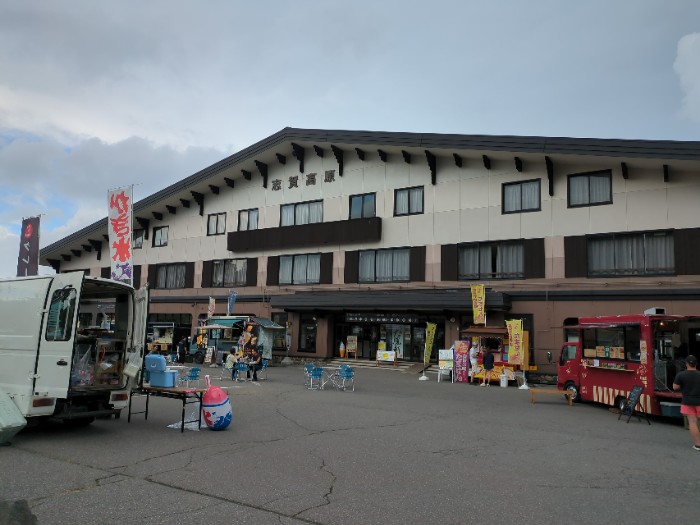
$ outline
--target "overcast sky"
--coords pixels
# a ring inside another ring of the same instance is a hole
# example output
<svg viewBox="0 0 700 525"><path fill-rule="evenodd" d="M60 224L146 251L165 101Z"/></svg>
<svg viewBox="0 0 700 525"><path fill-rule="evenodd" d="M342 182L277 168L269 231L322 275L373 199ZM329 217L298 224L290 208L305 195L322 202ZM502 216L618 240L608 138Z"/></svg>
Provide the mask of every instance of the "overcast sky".
<svg viewBox="0 0 700 525"><path fill-rule="evenodd" d="M113 3L90 0L0 0L0 276L15 275L21 218L42 214L41 243L43 247L106 216L106 192L113 187L135 183L134 197L137 201L286 127L472 134L492 134L642 139L700 140L700 0L423 0L210 0L203 2L176 0L121 0Z"/></svg>

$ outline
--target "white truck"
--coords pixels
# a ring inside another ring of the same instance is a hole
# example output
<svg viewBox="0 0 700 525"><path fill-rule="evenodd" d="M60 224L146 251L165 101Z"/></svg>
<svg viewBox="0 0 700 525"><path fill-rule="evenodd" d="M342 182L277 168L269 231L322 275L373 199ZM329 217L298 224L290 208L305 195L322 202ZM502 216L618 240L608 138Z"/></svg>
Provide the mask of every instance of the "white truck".
<svg viewBox="0 0 700 525"><path fill-rule="evenodd" d="M107 279L85 276L83 271L0 280L0 392L7 393L27 421L53 417L75 426L88 424L101 415L119 417L120 411L128 406L131 389L136 386L143 362L148 304L148 288L135 290L129 285ZM96 333L79 326L80 313L96 310L102 312L103 316L110 319L110 329Z"/></svg>

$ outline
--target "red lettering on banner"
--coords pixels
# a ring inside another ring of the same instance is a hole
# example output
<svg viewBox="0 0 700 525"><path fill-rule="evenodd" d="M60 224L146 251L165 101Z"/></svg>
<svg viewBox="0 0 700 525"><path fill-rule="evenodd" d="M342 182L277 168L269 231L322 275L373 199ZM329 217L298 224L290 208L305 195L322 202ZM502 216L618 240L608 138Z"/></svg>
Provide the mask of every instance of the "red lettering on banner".
<svg viewBox="0 0 700 525"><path fill-rule="evenodd" d="M130 227L128 219L128 215L125 213L121 213L118 217L114 219L110 219L111 226L113 231L117 237L124 237L130 235Z"/></svg>
<svg viewBox="0 0 700 525"><path fill-rule="evenodd" d="M129 208L129 198L122 192L118 194L113 194L110 199L110 203L109 205L111 209L115 209L121 214L126 213Z"/></svg>
<svg viewBox="0 0 700 525"><path fill-rule="evenodd" d="M112 246L115 250L115 253L112 258L113 260L117 260L117 259L121 262L125 262L130 258L131 254L130 255L131 242L128 237L120 237L119 240L113 243Z"/></svg>

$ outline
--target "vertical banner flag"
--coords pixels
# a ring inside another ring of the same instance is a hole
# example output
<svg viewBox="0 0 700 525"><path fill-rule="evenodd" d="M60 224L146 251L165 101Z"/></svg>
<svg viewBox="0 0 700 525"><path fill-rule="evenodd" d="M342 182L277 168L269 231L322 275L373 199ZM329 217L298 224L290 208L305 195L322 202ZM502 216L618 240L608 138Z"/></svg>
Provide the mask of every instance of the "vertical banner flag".
<svg viewBox="0 0 700 525"><path fill-rule="evenodd" d="M471 285L472 304L473 314L473 320L474 324L486 324L485 305L485 298L484 285Z"/></svg>
<svg viewBox="0 0 700 525"><path fill-rule="evenodd" d="M17 268L17 277L38 275L39 249L39 238L40 216L37 216L23 219L20 237L20 244Z"/></svg>
<svg viewBox="0 0 700 525"><path fill-rule="evenodd" d="M455 382L468 382L469 356L469 342L460 340L455 342L454 346L455 350L455 361L454 366Z"/></svg>
<svg viewBox="0 0 700 525"><path fill-rule="evenodd" d="M229 290L228 294L227 311L227 315L231 315L233 312L237 296L237 292Z"/></svg>
<svg viewBox="0 0 700 525"><path fill-rule="evenodd" d="M522 320L507 320L506 324L508 332L509 340L508 363L515 365L522 365L523 358L522 337Z"/></svg>
<svg viewBox="0 0 700 525"><path fill-rule="evenodd" d="M132 245L132 200L133 186L112 189L108 193L108 230L111 278L113 280L125 282L131 285L133 276Z"/></svg>
<svg viewBox="0 0 700 525"><path fill-rule="evenodd" d="M436 328L437 324L428 322L426 329L426 334L424 356L424 364L428 364L431 356Z"/></svg>
<svg viewBox="0 0 700 525"><path fill-rule="evenodd" d="M210 296L209 295L208 310L208 318L210 318L214 315L215 307L215 298Z"/></svg>

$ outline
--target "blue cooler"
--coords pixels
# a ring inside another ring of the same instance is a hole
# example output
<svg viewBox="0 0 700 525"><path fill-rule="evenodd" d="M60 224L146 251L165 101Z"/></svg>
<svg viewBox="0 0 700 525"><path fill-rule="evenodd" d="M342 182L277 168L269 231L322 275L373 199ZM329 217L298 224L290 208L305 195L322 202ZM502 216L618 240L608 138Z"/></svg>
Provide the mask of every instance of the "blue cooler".
<svg viewBox="0 0 700 525"><path fill-rule="evenodd" d="M155 372L162 372L166 371L166 361L164 356L157 354L148 354L145 358L145 369L152 373Z"/></svg>
<svg viewBox="0 0 700 525"><path fill-rule="evenodd" d="M178 372L174 370L170 371L166 370L167 371L150 371L150 386L153 387L171 388L176 386L178 376Z"/></svg>

